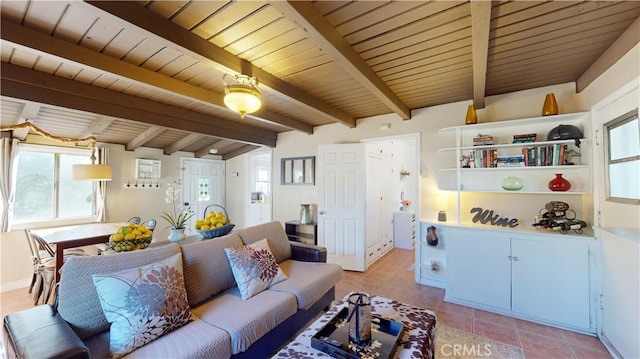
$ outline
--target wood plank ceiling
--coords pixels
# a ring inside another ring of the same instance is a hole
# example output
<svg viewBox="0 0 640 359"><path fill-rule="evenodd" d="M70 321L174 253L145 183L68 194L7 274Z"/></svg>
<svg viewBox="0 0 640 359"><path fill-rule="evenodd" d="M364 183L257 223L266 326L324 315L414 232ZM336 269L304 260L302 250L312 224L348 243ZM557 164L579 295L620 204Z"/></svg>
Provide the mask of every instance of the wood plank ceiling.
<svg viewBox="0 0 640 359"><path fill-rule="evenodd" d="M484 107L485 96L574 81L579 92L639 41L640 1L312 1L85 1L2 1L1 11L1 126L29 121L58 136L96 135L99 142L124 144L129 151L141 146L161 148L168 154L178 151L194 152L199 158L215 148L224 160L262 146L275 147L278 133L286 131L313 133L314 127L334 123L354 128L358 119L392 112L409 121L412 109L471 99L478 108ZM240 73L257 76L264 99L263 109L242 119L224 106L224 73Z"/></svg>

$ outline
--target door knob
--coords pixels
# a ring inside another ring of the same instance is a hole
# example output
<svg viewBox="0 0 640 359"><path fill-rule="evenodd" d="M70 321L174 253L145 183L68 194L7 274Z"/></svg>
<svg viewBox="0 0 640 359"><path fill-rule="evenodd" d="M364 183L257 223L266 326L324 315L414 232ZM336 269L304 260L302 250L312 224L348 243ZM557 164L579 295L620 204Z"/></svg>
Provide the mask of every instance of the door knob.
<svg viewBox="0 0 640 359"><path fill-rule="evenodd" d="M319 211L320 216L321 215L325 214L325 211Z"/></svg>

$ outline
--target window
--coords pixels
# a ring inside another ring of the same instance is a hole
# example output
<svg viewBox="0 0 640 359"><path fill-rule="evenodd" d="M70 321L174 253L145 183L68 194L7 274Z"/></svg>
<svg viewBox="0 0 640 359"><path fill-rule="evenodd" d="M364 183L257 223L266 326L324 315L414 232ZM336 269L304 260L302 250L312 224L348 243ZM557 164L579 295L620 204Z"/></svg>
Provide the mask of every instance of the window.
<svg viewBox="0 0 640 359"><path fill-rule="evenodd" d="M72 164L91 164L89 150L70 148L24 144L20 147L13 217L15 223L30 223L77 218L84 218L94 215L96 211L95 198L95 185L93 181L73 181L72 176Z"/></svg>
<svg viewBox="0 0 640 359"><path fill-rule="evenodd" d="M608 193L607 200L615 202L639 204L640 198L640 126L638 116L638 108L623 115L604 125L606 131L608 171L607 192Z"/></svg>

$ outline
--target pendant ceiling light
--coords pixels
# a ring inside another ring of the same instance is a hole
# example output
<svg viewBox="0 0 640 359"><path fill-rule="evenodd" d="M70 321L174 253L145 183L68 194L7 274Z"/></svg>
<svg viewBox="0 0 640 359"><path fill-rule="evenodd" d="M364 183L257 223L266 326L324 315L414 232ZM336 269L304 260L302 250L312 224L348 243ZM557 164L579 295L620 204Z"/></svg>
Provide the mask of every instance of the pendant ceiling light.
<svg viewBox="0 0 640 359"><path fill-rule="evenodd" d="M258 87L258 81L256 77L252 77L245 75L235 75L225 74L223 77L223 81L225 85L225 91L224 104L230 109L236 112L240 113L242 119L244 119L245 114L254 112L260 109L262 103L261 101L262 97L261 92Z"/></svg>
<svg viewBox="0 0 640 359"><path fill-rule="evenodd" d="M107 181L112 180L112 170L109 165L95 164L96 160L95 152L96 138L95 136L91 136L83 138L66 138L52 135L46 132L29 122L25 122L23 123L1 128L0 131L7 131L28 128L48 139L64 143L74 143L77 145L88 142L91 152L91 157L92 164L76 164L72 166L73 180L100 180Z"/></svg>

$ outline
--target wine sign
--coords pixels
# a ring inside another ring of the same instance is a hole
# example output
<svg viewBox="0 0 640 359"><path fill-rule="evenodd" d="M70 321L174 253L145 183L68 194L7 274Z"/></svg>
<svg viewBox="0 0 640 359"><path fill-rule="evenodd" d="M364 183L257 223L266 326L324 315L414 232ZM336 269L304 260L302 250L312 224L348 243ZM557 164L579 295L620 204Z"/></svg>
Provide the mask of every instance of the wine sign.
<svg viewBox="0 0 640 359"><path fill-rule="evenodd" d="M493 225L513 228L519 225L517 218L510 219L506 217L502 217L498 214L494 214L494 210L484 210L479 207L475 207L471 209L470 213L475 213L475 216L471 219L475 223L479 222L483 224L489 224Z"/></svg>

